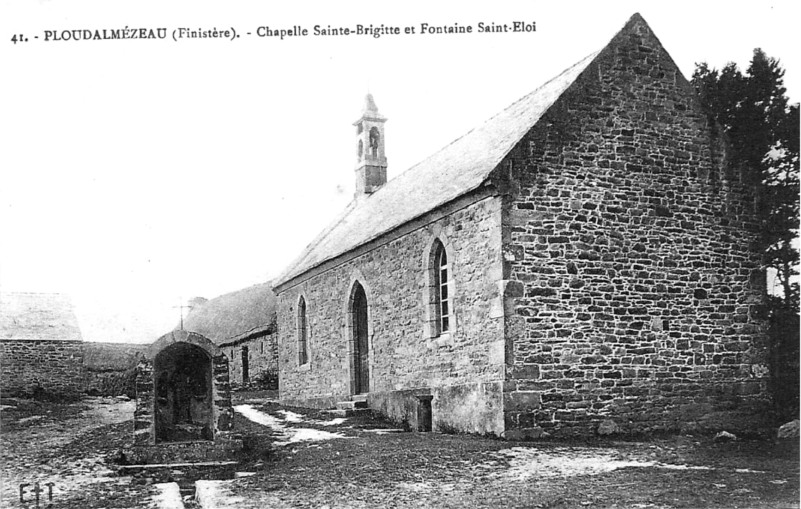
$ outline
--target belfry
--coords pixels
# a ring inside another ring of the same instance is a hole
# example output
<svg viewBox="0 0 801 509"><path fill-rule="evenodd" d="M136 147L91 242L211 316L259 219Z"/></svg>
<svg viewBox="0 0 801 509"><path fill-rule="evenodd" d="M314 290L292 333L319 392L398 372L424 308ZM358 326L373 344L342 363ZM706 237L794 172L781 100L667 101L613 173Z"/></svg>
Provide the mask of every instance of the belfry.
<svg viewBox="0 0 801 509"><path fill-rule="evenodd" d="M379 113L372 95L368 93L365 99L365 105L361 117L353 124L357 129L357 157L355 195L371 194L387 183L387 161L385 153L384 123L388 120Z"/></svg>

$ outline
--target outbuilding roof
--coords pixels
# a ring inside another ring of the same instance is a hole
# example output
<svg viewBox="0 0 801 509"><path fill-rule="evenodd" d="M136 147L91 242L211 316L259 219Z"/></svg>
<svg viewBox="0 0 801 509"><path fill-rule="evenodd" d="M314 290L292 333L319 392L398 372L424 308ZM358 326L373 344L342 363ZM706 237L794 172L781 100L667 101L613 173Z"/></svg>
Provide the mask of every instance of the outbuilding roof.
<svg viewBox="0 0 801 509"><path fill-rule="evenodd" d="M36 340L59 341L82 341L81 333L71 300L67 295L52 293L0 293L0 340Z"/></svg>
<svg viewBox="0 0 801 509"><path fill-rule="evenodd" d="M263 283L217 297L197 305L192 309L184 320L184 330L198 333L206 337L218 345L223 345L236 342L260 333L269 333L274 330L276 318L276 299L270 283Z"/></svg>

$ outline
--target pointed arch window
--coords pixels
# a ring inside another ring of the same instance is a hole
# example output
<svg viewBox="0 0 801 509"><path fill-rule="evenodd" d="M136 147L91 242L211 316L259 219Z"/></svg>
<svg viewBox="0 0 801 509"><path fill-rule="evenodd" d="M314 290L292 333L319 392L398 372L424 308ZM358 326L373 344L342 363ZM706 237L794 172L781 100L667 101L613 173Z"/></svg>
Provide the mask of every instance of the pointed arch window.
<svg viewBox="0 0 801 509"><path fill-rule="evenodd" d="M306 306L305 300L302 296L298 303L297 329L298 339L298 365L304 365L308 363L308 328Z"/></svg>
<svg viewBox="0 0 801 509"><path fill-rule="evenodd" d="M372 157L378 157L378 153L380 138L380 133L377 127L372 127L369 132L369 143Z"/></svg>
<svg viewBox="0 0 801 509"><path fill-rule="evenodd" d="M442 243L438 239L434 248L433 266L434 278L432 291L434 295L434 303L436 320L435 329L437 335L448 333L451 329L452 301L452 297L449 291L449 283L450 273L447 253Z"/></svg>

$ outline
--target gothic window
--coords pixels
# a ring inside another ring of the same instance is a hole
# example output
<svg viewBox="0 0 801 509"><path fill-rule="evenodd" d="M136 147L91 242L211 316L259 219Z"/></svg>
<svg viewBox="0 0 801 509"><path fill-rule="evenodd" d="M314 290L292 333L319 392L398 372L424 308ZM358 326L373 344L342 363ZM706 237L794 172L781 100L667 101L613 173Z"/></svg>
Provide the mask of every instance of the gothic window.
<svg viewBox="0 0 801 509"><path fill-rule="evenodd" d="M435 314L436 318L435 328L437 335L448 333L451 329L452 301L452 297L449 292L449 280L450 276L447 253L441 242L437 240L434 248L433 267L434 277L432 288L434 299Z"/></svg>
<svg viewBox="0 0 801 509"><path fill-rule="evenodd" d="M298 306L298 317L297 321L298 337L298 365L304 365L308 363L308 353L307 349L308 329L305 299L301 296Z"/></svg>
<svg viewBox="0 0 801 509"><path fill-rule="evenodd" d="M361 161L363 154L363 142L364 141L360 140L358 142L358 157Z"/></svg>

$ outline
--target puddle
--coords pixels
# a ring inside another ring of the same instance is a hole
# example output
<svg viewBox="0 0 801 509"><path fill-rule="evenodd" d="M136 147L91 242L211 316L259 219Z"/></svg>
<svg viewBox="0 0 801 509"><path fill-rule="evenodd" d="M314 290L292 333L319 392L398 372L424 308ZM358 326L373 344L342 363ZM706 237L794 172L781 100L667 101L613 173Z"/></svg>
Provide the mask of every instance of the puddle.
<svg viewBox="0 0 801 509"><path fill-rule="evenodd" d="M335 426L340 425L347 421L347 418L336 418L326 421L320 421L315 424L318 424L324 426Z"/></svg>
<svg viewBox="0 0 801 509"><path fill-rule="evenodd" d="M284 415L284 420L287 422L299 423L304 421L303 417L299 414L290 411L282 410L277 411Z"/></svg>
<svg viewBox="0 0 801 509"><path fill-rule="evenodd" d="M302 422L301 416L292 412L284 411L280 412L288 417L283 421L269 414L256 409L249 405L236 405L234 410L253 422L270 428L278 434L278 440L274 443L277 447L299 442L321 441L347 437L343 434L308 428L302 428L286 427L283 422Z"/></svg>
<svg viewBox="0 0 801 509"><path fill-rule="evenodd" d="M516 447L496 452L494 456L508 458L509 466L505 471L491 474L492 477L505 477L517 480L526 480L532 478L570 477L584 475L597 475L610 472L624 468L655 468L673 470L713 470L706 466L680 465L663 463L622 457L618 452L603 452L595 449L559 448L544 450ZM488 461L477 468L492 468L498 464L494 461Z"/></svg>
<svg viewBox="0 0 801 509"><path fill-rule="evenodd" d="M234 406L234 410L253 422L265 426L278 430L283 430L285 428L279 419L271 415L256 409L251 405L239 405Z"/></svg>

